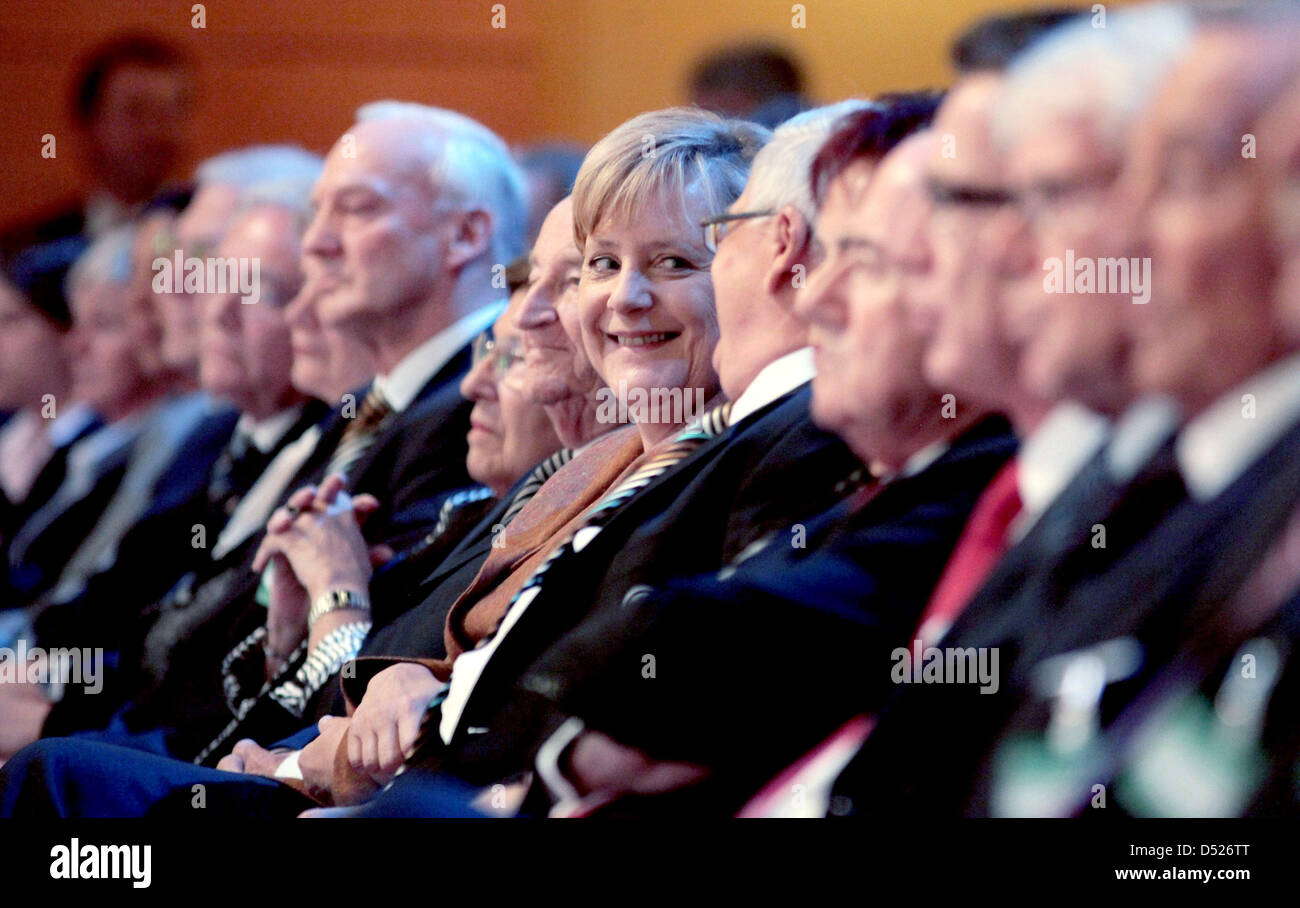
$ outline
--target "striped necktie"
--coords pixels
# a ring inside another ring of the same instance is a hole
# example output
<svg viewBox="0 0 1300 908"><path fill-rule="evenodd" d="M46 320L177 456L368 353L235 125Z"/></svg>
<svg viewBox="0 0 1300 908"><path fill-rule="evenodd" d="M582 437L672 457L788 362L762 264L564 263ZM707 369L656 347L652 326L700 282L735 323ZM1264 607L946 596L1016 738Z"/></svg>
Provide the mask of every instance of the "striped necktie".
<svg viewBox="0 0 1300 908"><path fill-rule="evenodd" d="M378 433L395 412L376 384L372 384L358 412L345 429L326 468L325 475L342 474L346 476L348 472L372 445Z"/></svg>

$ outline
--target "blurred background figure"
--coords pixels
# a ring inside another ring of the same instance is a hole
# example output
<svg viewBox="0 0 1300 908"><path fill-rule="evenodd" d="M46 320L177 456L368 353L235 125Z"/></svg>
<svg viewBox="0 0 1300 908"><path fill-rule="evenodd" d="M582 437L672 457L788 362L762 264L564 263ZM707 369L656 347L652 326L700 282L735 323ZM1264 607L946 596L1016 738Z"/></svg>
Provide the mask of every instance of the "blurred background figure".
<svg viewBox="0 0 1300 908"><path fill-rule="evenodd" d="M714 52L697 63L691 76L689 94L692 103L725 116L749 119L772 128L812 106L804 96L804 80L800 63L791 53L775 45L759 43L734 45Z"/></svg>
<svg viewBox="0 0 1300 908"><path fill-rule="evenodd" d="M186 156L194 86L193 68L188 56L172 43L144 34L126 34L110 39L93 49L79 66L72 89L72 115L79 133L73 146L80 152L89 189L83 198L62 205L10 229L0 236L0 247L9 252L65 236L81 234L93 238L130 220L176 171Z"/></svg>
<svg viewBox="0 0 1300 908"><path fill-rule="evenodd" d="M528 207L528 219L526 229L526 241L530 247L536 240L542 224L551 209L570 194L586 151L580 144L565 142L547 142L538 144L523 146L515 150L514 157L525 175Z"/></svg>

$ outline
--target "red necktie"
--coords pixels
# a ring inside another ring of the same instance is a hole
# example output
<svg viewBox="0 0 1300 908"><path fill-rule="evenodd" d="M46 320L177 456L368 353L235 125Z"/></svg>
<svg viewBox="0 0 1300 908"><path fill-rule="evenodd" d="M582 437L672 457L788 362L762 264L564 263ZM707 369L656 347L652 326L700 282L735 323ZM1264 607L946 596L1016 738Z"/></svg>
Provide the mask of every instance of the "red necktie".
<svg viewBox="0 0 1300 908"><path fill-rule="evenodd" d="M1014 457L998 472L977 501L940 579L922 616L916 635L923 647L937 641L958 617L982 585L1006 550L1008 529L1021 510L1022 504L1019 494L1016 462Z"/></svg>

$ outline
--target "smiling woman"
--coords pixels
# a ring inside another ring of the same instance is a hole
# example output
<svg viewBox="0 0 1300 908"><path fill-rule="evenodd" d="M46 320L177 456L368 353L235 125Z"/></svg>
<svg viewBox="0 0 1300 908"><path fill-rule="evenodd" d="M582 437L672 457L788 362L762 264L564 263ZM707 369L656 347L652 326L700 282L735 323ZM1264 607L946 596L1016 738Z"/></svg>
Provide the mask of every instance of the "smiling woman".
<svg viewBox="0 0 1300 908"><path fill-rule="evenodd" d="M691 109L671 109L644 114L628 121L603 138L589 153L578 175L574 192L574 227L583 262L578 294L578 315L584 347L593 365L620 400L609 412L628 415L637 425L647 449L696 416L695 407L636 407L637 400L693 401L717 397L720 383L710 360L719 337L710 269L712 258L700 220L726 209L743 191L751 161L769 134L760 126Z"/></svg>

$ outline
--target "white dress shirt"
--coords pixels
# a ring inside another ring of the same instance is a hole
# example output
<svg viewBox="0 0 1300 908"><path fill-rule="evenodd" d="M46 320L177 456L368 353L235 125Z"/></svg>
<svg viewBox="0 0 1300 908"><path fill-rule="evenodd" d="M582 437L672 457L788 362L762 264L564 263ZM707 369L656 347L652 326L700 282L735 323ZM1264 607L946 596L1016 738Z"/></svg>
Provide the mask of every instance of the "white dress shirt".
<svg viewBox="0 0 1300 908"><path fill-rule="evenodd" d="M408 407L431 378L449 362L469 342L493 323L506 305L502 302L482 307L459 320L422 343L408 354L386 374L375 377L374 384L394 411L400 413Z"/></svg>
<svg viewBox="0 0 1300 908"><path fill-rule="evenodd" d="M1194 500L1205 502L1217 497L1259 460L1300 418L1300 352L1278 362L1237 386L1187 423L1175 442L1174 455L1189 494Z"/></svg>
<svg viewBox="0 0 1300 908"><path fill-rule="evenodd" d="M733 404L730 416L730 425L735 426L741 421L779 398L811 380L816 375L812 347L805 347L783 356L764 367L755 377Z"/></svg>
<svg viewBox="0 0 1300 908"><path fill-rule="evenodd" d="M1033 525L1077 475L1084 465L1100 450L1110 434L1110 421L1075 402L1063 402L1052 408L1035 431L1023 440L1016 458L1017 487L1021 502L1021 511L1010 528L1009 535L1013 541L1020 539Z"/></svg>

